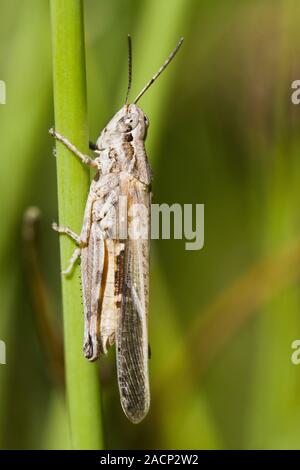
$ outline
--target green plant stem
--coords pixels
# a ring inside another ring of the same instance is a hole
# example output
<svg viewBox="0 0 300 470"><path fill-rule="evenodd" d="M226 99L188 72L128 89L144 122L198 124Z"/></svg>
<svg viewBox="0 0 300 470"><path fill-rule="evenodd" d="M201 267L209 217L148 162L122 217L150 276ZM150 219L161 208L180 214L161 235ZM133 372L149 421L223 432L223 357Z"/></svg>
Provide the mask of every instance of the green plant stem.
<svg viewBox="0 0 300 470"><path fill-rule="evenodd" d="M54 82L55 126L59 132L65 136L83 151L87 151L88 141L84 39L83 8L81 0L50 0L51 12L53 50ZM72 447L76 449L102 449L101 409L100 388L97 366L89 363L82 355L83 317L79 269L77 265L73 277L62 280L64 327L67 397L69 412ZM85 203L89 186L89 171L65 148L57 142L57 165L59 220L60 224L69 226L78 233L81 227ZM62 268L66 267L75 247L72 241L64 236L60 236L60 247Z"/></svg>

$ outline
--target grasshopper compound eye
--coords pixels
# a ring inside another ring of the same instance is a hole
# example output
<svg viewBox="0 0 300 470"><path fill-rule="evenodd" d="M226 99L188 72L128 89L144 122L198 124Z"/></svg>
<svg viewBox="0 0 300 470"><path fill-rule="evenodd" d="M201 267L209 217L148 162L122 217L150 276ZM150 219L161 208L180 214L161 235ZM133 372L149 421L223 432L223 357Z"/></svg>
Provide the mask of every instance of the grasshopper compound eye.
<svg viewBox="0 0 300 470"><path fill-rule="evenodd" d="M117 125L118 131L122 132L120 133L125 133L130 132L134 129L135 129L138 124L139 120L139 118L137 114L128 114L126 115L120 119Z"/></svg>
<svg viewBox="0 0 300 470"><path fill-rule="evenodd" d="M139 118L137 114L136 113L134 114L130 114L126 116L124 120L125 124L129 125L133 130L136 127L139 121Z"/></svg>

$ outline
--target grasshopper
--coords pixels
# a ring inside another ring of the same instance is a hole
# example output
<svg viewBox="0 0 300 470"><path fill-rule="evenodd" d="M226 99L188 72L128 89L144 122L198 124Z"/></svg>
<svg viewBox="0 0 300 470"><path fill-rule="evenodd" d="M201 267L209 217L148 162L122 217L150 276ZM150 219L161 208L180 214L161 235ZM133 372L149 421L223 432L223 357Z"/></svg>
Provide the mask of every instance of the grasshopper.
<svg viewBox="0 0 300 470"><path fill-rule="evenodd" d="M134 423L140 422L147 414L150 404L148 364L148 325L149 265L151 194L151 170L147 157L144 143L146 138L149 122L143 111L136 104L172 60L183 42L182 38L165 62L137 96L131 105L127 103L131 87L132 66L131 39L128 35L128 51L129 77L125 104L114 116L101 133L95 145L90 143L90 147L95 153L97 158L93 159L79 151L67 138L50 128L50 134L72 151L83 163L96 170L87 199L82 229L79 235L75 233L68 227L63 227L53 224L53 229L59 233L68 235L77 245L68 267L63 273L69 276L76 261L81 257L81 272L84 314L84 341L83 348L84 356L92 362L102 353L106 354L109 347L116 343L117 373L121 404L126 416ZM129 224L131 230L127 230Z"/></svg>

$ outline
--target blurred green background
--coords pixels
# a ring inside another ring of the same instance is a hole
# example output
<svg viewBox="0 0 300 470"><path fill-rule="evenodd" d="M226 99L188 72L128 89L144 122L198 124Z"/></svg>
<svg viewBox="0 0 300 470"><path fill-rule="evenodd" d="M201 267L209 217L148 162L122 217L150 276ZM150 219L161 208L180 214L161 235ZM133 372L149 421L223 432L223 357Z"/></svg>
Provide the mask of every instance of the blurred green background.
<svg viewBox="0 0 300 470"><path fill-rule="evenodd" d="M184 45L174 62L140 103L151 123L146 144L154 172L154 203L205 203L205 247L200 251L185 251L184 241L152 241L150 323L152 404L149 416L139 426L128 423L119 406L113 351L99 363L103 395L104 433L107 448L198 449L300 448L300 367L291 364L291 343L300 337L300 219L299 214L300 178L300 108L291 104L291 82L300 78L300 4L295 0L109 0L85 0L85 15L88 104L91 140L95 140L103 126L122 105L126 93L127 33L131 33L133 40L133 97L161 64L181 35L185 37ZM63 387L58 384L43 345L32 291L27 249L21 236L23 213L29 205L39 206L42 213L38 245L40 266L49 297L51 319L57 321L56 331L58 340L62 334L59 253L58 237L50 229L51 222L57 218L56 173L51 140L46 132L53 122L50 20L48 1L37 0L0 0L0 77L7 85L7 104L0 106L1 195L0 268L1 313L0 318L0 338L7 344L7 365L0 365L0 449L54 449L71 447Z"/></svg>

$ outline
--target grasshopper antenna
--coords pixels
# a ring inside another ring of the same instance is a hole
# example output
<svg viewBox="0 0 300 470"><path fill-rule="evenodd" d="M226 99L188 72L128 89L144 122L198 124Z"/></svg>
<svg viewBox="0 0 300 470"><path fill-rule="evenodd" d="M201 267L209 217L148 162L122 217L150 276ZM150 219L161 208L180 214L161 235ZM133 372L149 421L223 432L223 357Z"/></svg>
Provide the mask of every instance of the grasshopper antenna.
<svg viewBox="0 0 300 470"><path fill-rule="evenodd" d="M172 60L178 51L182 44L184 40L184 38L182 37L167 59L164 63L156 73L145 86L137 96L134 101L133 103L136 104L149 88L154 82L161 74L166 68Z"/></svg>
<svg viewBox="0 0 300 470"><path fill-rule="evenodd" d="M132 44L131 37L128 33L128 84L125 102L125 105L127 105L132 82Z"/></svg>

